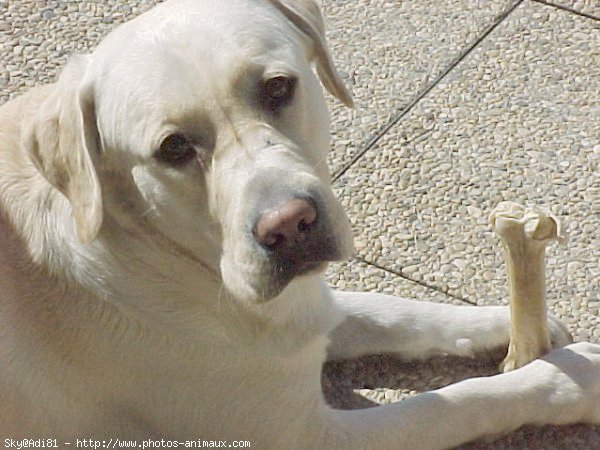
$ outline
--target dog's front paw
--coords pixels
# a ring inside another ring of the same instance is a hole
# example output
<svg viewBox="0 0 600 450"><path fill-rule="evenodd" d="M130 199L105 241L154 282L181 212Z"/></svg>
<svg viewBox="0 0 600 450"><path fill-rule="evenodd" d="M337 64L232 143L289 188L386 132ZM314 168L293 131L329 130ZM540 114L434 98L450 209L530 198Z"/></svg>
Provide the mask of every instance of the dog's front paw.
<svg viewBox="0 0 600 450"><path fill-rule="evenodd" d="M548 413L552 415L549 419L548 423L562 424L566 423L585 422L600 424L600 345L583 342L570 345L553 351L539 360L533 362L530 366L531 374L546 380L551 389L547 396Z"/></svg>

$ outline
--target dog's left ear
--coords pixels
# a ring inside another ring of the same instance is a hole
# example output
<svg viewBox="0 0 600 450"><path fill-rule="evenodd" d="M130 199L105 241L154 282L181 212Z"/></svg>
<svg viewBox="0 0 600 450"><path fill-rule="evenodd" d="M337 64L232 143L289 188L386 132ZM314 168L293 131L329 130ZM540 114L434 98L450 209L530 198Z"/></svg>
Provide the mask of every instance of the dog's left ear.
<svg viewBox="0 0 600 450"><path fill-rule="evenodd" d="M99 153L100 141L96 121L93 87L84 81L89 62L85 56L78 56L67 64L49 96L44 102L24 133L23 144L27 150L31 160L44 177L70 201L78 240L86 245L95 239L103 220L102 193L93 160Z"/></svg>
<svg viewBox="0 0 600 450"><path fill-rule="evenodd" d="M290 21L313 41L316 60L317 72L321 81L327 90L341 101L348 107L353 107L353 102L351 94L338 74L331 57L325 36L325 26L320 7L315 0L269 0L277 9L283 13L286 17Z"/></svg>

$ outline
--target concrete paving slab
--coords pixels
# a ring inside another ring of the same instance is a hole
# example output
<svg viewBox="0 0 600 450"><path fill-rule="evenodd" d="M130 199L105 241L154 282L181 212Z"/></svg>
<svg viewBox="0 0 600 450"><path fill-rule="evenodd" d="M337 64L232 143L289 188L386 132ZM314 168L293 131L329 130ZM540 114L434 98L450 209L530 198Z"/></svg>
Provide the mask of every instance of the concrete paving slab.
<svg viewBox="0 0 600 450"><path fill-rule="evenodd" d="M358 260L351 260L346 262L332 263L326 272L326 278L329 285L336 289L344 291L377 292L390 295L394 295L401 298L406 298L443 303L466 304L461 301L453 299L443 293L421 285L385 270L373 266Z"/></svg>
<svg viewBox="0 0 600 450"><path fill-rule="evenodd" d="M132 1L112 0L100 2L71 2L51 0L47 1L0 1L0 105L33 86L53 82L69 56L75 53L88 53L111 30L119 24L131 19L161 1L157 0L144 0Z"/></svg>
<svg viewBox="0 0 600 450"><path fill-rule="evenodd" d="M333 173L339 172L376 132L389 122L390 118L411 102L415 96L434 80L470 45L513 4L515 0L437 0L415 1L381 0L323 0L328 30L327 35L337 66L354 95L356 108L352 111L329 97L332 114L334 144L329 160Z"/></svg>
<svg viewBox="0 0 600 450"><path fill-rule="evenodd" d="M363 157L337 184L337 190L353 217L359 254L368 260L461 297L480 303L507 303L503 260L498 241L487 222L487 214L503 199L551 206L563 218L571 235L570 243L565 248L551 247L548 252L548 298L556 313L568 322L573 332L581 339L600 341L600 288L598 284L600 252L600 35L599 22L536 3L526 3L517 9L481 46L414 108L409 117L388 133L379 145Z"/></svg>
<svg viewBox="0 0 600 450"><path fill-rule="evenodd" d="M594 16L600 18L600 2L597 0L550 0L546 1L544 0L545 3L559 5L565 7L570 8L574 10L585 14L589 14Z"/></svg>

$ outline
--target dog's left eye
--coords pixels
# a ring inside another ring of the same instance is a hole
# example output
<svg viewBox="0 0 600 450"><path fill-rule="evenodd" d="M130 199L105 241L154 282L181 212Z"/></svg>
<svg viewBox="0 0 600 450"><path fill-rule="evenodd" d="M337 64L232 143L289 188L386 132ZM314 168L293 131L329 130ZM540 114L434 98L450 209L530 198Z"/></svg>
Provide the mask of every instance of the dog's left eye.
<svg viewBox="0 0 600 450"><path fill-rule="evenodd" d="M194 159L197 155L196 149L187 137L177 132L166 137L162 142L159 149L155 153L154 155L157 160L172 166L180 167Z"/></svg>
<svg viewBox="0 0 600 450"><path fill-rule="evenodd" d="M274 112L288 105L292 99L294 94L296 83L296 78L283 75L279 75L270 78L264 81L261 94L261 100L266 108Z"/></svg>

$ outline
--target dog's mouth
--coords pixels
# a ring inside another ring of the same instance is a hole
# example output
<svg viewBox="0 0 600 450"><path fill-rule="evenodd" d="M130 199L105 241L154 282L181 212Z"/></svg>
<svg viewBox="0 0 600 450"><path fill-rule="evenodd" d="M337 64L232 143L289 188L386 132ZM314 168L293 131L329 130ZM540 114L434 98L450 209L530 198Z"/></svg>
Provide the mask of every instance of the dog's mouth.
<svg viewBox="0 0 600 450"><path fill-rule="evenodd" d="M281 294L288 285L296 278L313 275L324 271L327 266L328 262L324 261L318 261L283 266L278 265L266 276L255 285L254 290L256 294L255 302L260 303L265 303L271 301Z"/></svg>
<svg viewBox="0 0 600 450"><path fill-rule="evenodd" d="M324 271L328 264L328 261L315 261L313 262L307 262L303 263L298 267L296 276L308 275Z"/></svg>
<svg viewBox="0 0 600 450"><path fill-rule="evenodd" d="M262 303L270 301L276 297L296 278L318 274L323 272L330 262L342 259L342 254L338 251L336 245L322 247L318 253L312 252L312 258L301 258L289 259L267 258L263 267L262 273L252 280L248 280L253 287L257 295L255 301Z"/></svg>

